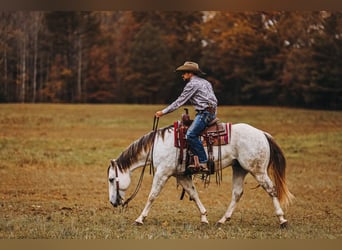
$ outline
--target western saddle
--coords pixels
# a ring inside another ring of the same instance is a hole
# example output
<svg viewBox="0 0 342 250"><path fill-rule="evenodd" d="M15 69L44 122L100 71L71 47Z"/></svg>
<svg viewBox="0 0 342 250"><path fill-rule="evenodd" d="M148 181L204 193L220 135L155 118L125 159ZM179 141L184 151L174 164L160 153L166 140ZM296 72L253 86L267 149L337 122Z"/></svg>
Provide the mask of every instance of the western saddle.
<svg viewBox="0 0 342 250"><path fill-rule="evenodd" d="M230 135L230 124L220 122L219 118L215 118L201 134L200 138L203 144L203 146L207 146L208 158L208 162L209 174L214 174L216 170L213 153L213 146L219 146L224 145L229 143ZM198 171L194 172L187 167L190 165L197 164L197 156L193 155L186 141L186 134L187 130L193 122L189 116L188 109L185 109L185 114L182 114L182 118L181 121L174 121L174 147L180 148L180 152L178 160L179 164L185 163L185 173L190 175L199 173ZM185 160L183 150L186 149L186 155ZM218 159L220 162L220 153Z"/></svg>

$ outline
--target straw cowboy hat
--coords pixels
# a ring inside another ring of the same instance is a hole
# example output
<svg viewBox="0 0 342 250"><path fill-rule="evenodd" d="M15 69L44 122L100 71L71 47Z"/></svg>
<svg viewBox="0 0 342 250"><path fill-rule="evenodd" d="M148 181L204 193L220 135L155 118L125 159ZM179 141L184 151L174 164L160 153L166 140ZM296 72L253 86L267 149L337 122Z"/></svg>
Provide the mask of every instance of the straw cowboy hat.
<svg viewBox="0 0 342 250"><path fill-rule="evenodd" d="M205 73L200 69L198 64L194 62L188 61L185 62L185 63L177 68L176 71L186 71L190 72L197 73L204 75L207 73Z"/></svg>

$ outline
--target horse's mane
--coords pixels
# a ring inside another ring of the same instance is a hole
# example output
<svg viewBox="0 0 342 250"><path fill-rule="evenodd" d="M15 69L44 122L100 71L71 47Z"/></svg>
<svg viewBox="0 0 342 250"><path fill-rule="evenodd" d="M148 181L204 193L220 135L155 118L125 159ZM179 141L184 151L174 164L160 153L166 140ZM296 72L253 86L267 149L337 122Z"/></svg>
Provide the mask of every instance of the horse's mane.
<svg viewBox="0 0 342 250"><path fill-rule="evenodd" d="M138 160L139 155L143 152L147 152L150 150L153 143L154 135L154 131L152 131L147 134L146 134L132 143L122 152L116 160L118 166L121 171L123 170L127 170L130 166ZM162 136L162 139L164 139L165 133L166 131L170 131L168 130L174 126L170 124L170 126L158 129L156 132L157 133L156 135Z"/></svg>

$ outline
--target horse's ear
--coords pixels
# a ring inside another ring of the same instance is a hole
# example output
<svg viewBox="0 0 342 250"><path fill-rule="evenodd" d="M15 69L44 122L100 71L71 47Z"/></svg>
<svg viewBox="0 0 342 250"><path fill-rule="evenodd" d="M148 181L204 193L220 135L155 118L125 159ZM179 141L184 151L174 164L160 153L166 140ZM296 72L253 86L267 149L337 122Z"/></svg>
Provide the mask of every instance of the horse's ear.
<svg viewBox="0 0 342 250"><path fill-rule="evenodd" d="M113 158L111 161L111 166L114 167L116 162L115 158L114 160Z"/></svg>

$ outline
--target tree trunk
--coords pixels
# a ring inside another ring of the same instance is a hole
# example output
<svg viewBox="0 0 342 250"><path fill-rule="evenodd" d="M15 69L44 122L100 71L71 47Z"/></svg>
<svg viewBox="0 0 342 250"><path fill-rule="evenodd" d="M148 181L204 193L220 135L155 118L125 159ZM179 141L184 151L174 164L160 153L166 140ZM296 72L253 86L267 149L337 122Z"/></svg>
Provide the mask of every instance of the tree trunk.
<svg viewBox="0 0 342 250"><path fill-rule="evenodd" d="M37 77L37 64L38 44L38 31L36 31L34 35L34 54L33 71L33 93L32 102L35 103L36 101L36 95Z"/></svg>
<svg viewBox="0 0 342 250"><path fill-rule="evenodd" d="M41 21L42 21L43 16L42 12L33 12L32 16L33 22L33 24L30 29L31 29L31 33L33 33L33 50L34 55L33 62L33 81L32 86L33 84L32 102L35 103L37 99L37 74L38 68L37 70L38 52L39 54L38 47L38 34L42 27Z"/></svg>
<svg viewBox="0 0 342 250"><path fill-rule="evenodd" d="M24 35L23 37L21 53L21 77L20 75L21 81L21 87L20 96L20 100L23 104L25 102L26 90L26 36Z"/></svg>
<svg viewBox="0 0 342 250"><path fill-rule="evenodd" d="M8 98L8 74L7 57L7 49L5 45L4 52L4 95L7 100Z"/></svg>
<svg viewBox="0 0 342 250"><path fill-rule="evenodd" d="M79 101L82 101L82 88L81 84L82 78L82 43L81 34L79 34L78 39L78 58L77 75L77 96Z"/></svg>

